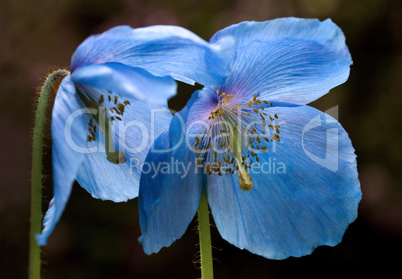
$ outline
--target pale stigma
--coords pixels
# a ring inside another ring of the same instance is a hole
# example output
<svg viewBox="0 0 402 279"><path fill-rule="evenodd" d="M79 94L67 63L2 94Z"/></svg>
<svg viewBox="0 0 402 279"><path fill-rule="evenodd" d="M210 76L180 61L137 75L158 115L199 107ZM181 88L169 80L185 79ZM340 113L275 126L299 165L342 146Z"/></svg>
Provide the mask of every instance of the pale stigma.
<svg viewBox="0 0 402 279"><path fill-rule="evenodd" d="M274 122L278 117L277 113L271 116L268 109L274 105L265 100L260 100L256 94L247 102L244 100L238 100L234 99L234 95L216 90L218 105L209 115L208 120L211 127L205 131L205 137L195 137L196 141L193 150L198 156L195 167L203 167L209 175L216 174L220 176L224 175L233 174L237 171L241 190L246 191L252 190L253 186L253 181L248 170L255 163L260 161L258 154L268 152L268 144L274 141L280 142L279 129L280 125ZM201 162L205 159L205 163Z"/></svg>
<svg viewBox="0 0 402 279"><path fill-rule="evenodd" d="M108 90L106 95L101 94L99 98L94 99L93 95L89 89L84 87L79 87L77 91L79 96L85 107L92 108L97 111L97 117L92 116L89 120L89 125L87 139L88 142L96 141L96 132L98 127L98 132L105 135L105 149L107 160L112 163L117 164L123 164L126 162L125 153L119 150L115 150L113 143L111 127L113 122L122 120L121 116L124 114L126 106L130 105L130 101L119 102L119 96L116 95L112 96L113 92Z"/></svg>
<svg viewBox="0 0 402 279"><path fill-rule="evenodd" d="M99 123L102 128L102 126L104 127L105 135L105 149L107 157L107 160L115 164L123 164L126 162L125 153L119 150L117 151L115 150L113 145L111 129L109 121L105 121L106 119L106 109L105 107L101 107L99 111L100 111L100 123Z"/></svg>
<svg viewBox="0 0 402 279"><path fill-rule="evenodd" d="M241 190L245 191L249 191L251 190L253 186L253 182L248 172L246 167L244 165L242 153L242 140L241 129L235 129L234 134L234 138L233 151L235 158L236 161L239 168L238 173L239 182Z"/></svg>

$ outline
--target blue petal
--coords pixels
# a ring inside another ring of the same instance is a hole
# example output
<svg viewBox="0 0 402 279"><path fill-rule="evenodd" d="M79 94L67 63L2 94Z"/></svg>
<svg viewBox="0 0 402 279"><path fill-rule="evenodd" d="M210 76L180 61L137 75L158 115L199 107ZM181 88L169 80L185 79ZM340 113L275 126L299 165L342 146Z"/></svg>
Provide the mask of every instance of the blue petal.
<svg viewBox="0 0 402 279"><path fill-rule="evenodd" d="M125 201L137 197L138 193L140 174L140 167L144 162L145 158L155 138L168 128L173 115L166 106L162 107L158 107L135 100L129 100L131 104L125 107L124 115L121 115L121 121L114 121L112 127L112 137L115 150L119 150L125 153L126 162L120 165L109 162L106 157L105 148L105 137L98 132L96 141L89 144L97 147L97 151L86 155L86 159L82 164L78 173L77 180L81 186L89 192L95 198L117 202Z"/></svg>
<svg viewBox="0 0 402 279"><path fill-rule="evenodd" d="M181 27L169 26L153 26L142 28L133 29L127 26L120 26L98 35L92 36L85 40L77 49L72 57L71 68L73 72L79 67L88 63L101 64L118 62L133 67L139 67L157 76L170 76L178 80L191 84L197 82L203 84L217 84L222 82L227 75L229 70L228 64L229 60L227 54L222 50L230 47L233 43L231 39L226 37L213 44L209 44L191 32Z"/></svg>
<svg viewBox="0 0 402 279"><path fill-rule="evenodd" d="M150 103L159 104L165 104L167 100L176 94L177 84L172 78L166 77L156 77L139 68L133 68L117 63L110 63L106 64L87 64L76 69L71 77L74 82L111 91L120 95L145 101Z"/></svg>
<svg viewBox="0 0 402 279"><path fill-rule="evenodd" d="M197 211L203 187L202 182L202 171L194 167L195 158L193 153L189 151L184 137L183 128L179 123L185 123L185 119L188 112L188 106L181 112L176 114L169 130L165 132L158 137L146 159L141 178L139 194L139 207L140 223L142 234L139 240L142 243L144 251L149 254L158 252L161 248L169 246L177 239L183 235L194 216ZM177 118L182 117L184 122Z"/></svg>
<svg viewBox="0 0 402 279"><path fill-rule="evenodd" d="M223 29L213 36L211 43L228 36L234 36L238 43L232 54L233 59L232 72L226 82L226 86L220 90L234 95L239 94L249 99L256 95L266 100L299 104L307 104L321 97L331 89L347 80L352 62L351 57L345 42L345 38L340 28L329 19L322 22L315 19L280 18L275 20L262 22L245 22Z"/></svg>
<svg viewBox="0 0 402 279"><path fill-rule="evenodd" d="M86 132L82 117L82 112L76 96L75 88L70 76L66 76L62 81L57 93L52 113L52 121L51 128L53 144L52 149L53 180L54 188L54 197L50 204L44 220L44 228L41 234L36 235L39 245L46 245L48 237L52 232L64 209L71 192L72 185L74 181L79 167L84 157L81 149L85 146Z"/></svg>
<svg viewBox="0 0 402 279"><path fill-rule="evenodd" d="M303 106L299 107L275 107L270 111L279 115L281 141L275 146L268 147L270 152L259 154L260 163L254 163L250 171L254 186L250 192L241 191L236 174L222 177L207 176L207 196L216 225L222 237L237 247L271 259L282 259L292 256L298 257L311 253L316 246L323 245L333 246L340 242L348 225L355 220L361 195L354 150L347 134L339 123L331 117L310 107Z"/></svg>

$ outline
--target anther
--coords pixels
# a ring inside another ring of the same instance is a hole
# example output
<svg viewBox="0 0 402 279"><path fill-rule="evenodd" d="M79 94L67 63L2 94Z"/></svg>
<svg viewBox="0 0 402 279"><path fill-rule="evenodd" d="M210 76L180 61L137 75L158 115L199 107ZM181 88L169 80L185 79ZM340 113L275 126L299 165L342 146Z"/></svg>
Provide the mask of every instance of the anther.
<svg viewBox="0 0 402 279"><path fill-rule="evenodd" d="M268 151L268 147L263 145L274 140L280 141L279 132L279 125L269 125L273 132L273 136L269 138L266 134L266 130L261 131L262 125L265 129L269 118L272 122L279 117L276 114L271 117L263 111L267 108L263 104L273 106L267 101L258 99L257 95L254 95L252 100L245 103L230 105L226 104L232 99L234 95L216 90L218 97L218 103L217 108L211 112L208 118L210 120L218 119L224 121L225 124L217 129L223 138L219 142L215 144L216 147L225 148L220 156L215 150L210 150L214 145L205 139L202 140L196 136L196 143L194 147L195 153L201 157L209 150L208 162L204 164L205 171L209 174L216 174L220 175L238 172L238 176L240 188L245 191L250 191L253 186L253 181L248 171L251 167L254 161L259 162L257 151L263 153ZM246 113L250 117L253 112L257 114L251 121L247 127L242 127L241 123L236 121L233 117L237 116L241 117L242 113ZM211 136L211 130L205 132L204 137ZM242 105L244 108L246 104L249 107L243 112L241 111ZM198 161L196 167L201 163ZM262 136L258 133L262 132ZM204 140L207 142L202 144Z"/></svg>
<svg viewBox="0 0 402 279"><path fill-rule="evenodd" d="M118 103L117 106L117 108L121 113L123 115L125 109L125 105L121 103Z"/></svg>

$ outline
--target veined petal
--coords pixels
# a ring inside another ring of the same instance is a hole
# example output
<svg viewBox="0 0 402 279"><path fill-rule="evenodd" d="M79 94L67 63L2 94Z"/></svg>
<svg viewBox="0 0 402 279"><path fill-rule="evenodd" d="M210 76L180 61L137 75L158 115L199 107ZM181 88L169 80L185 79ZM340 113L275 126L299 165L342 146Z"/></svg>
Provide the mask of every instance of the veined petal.
<svg viewBox="0 0 402 279"><path fill-rule="evenodd" d="M203 89L195 91L186 105L172 120L170 127L169 135L170 139L170 144L173 146L178 146L179 142L185 140L190 141L189 136L193 136L198 133L200 128L208 124L208 117L212 110L216 109L217 104L216 97L209 88L203 88ZM189 145L188 149L190 150L191 146Z"/></svg>
<svg viewBox="0 0 402 279"><path fill-rule="evenodd" d="M299 104L307 104L326 94L330 89L346 81L349 75L350 67L352 63L351 57L345 42L345 38L340 28L329 19L322 22L315 19L282 18L263 22L245 22L231 26L220 31L211 38L212 43L226 36L236 37L237 45L232 52L233 61L231 74L226 81L224 91L235 95L239 94L246 98L256 95L265 100Z"/></svg>
<svg viewBox="0 0 402 279"><path fill-rule="evenodd" d="M213 85L223 82L229 71L229 58L224 50L231 47L233 44L231 37L225 37L213 44L209 44L193 33L183 28L174 26L153 26L142 28L133 29L127 26L120 26L109 30L99 35L92 36L85 40L77 49L72 57L71 68L73 73L77 68L89 63L100 64L115 62L124 64L129 66L142 68L156 76L171 76L177 80L192 84L196 82L207 85Z"/></svg>
<svg viewBox="0 0 402 279"><path fill-rule="evenodd" d="M237 247L271 259L282 259L292 256L298 257L311 253L316 246L323 245L334 246L340 242L347 227L357 217L357 207L361 197L360 185L356 167L356 157L348 135L337 121L328 115L308 106L298 107L273 107L271 112L279 115L281 141L270 148L268 153L259 153L260 162L253 164L249 170L253 183L253 189L248 192L240 190L237 174L222 177L214 176L207 176L207 196L216 225L222 237Z"/></svg>
<svg viewBox="0 0 402 279"><path fill-rule="evenodd" d="M138 192L141 167L144 163L145 158L155 138L168 128L173 115L166 106L155 106L136 100L129 100L130 105L126 106L120 121L113 121L111 134L112 133L114 149L125 153L125 164L114 164L107 160L107 156L105 152L105 136L100 134L98 129L95 141L88 143L90 147L95 147L97 151L86 154L86 159L82 164L78 172L77 180L83 188L87 190L94 198L98 198L104 200L111 200L115 202L127 201L138 196Z"/></svg>
<svg viewBox="0 0 402 279"><path fill-rule="evenodd" d="M156 77L145 71L139 68L134 68L118 63L108 63L106 64L87 64L80 67L75 70L71 77L74 82L111 91L118 94L129 98L133 98L151 103L164 105L168 99L172 97L176 94L177 84L171 77Z"/></svg>
<svg viewBox="0 0 402 279"><path fill-rule="evenodd" d="M53 180L54 188L54 197L50 203L49 208L44 219L44 228L41 234L36 235L39 245L46 245L48 237L53 230L61 215L70 196L72 185L74 181L79 167L84 157L82 151L85 145L85 137L86 133L82 116L82 110L78 102L74 85L69 75L62 80L57 93L52 113L52 120L51 129L53 142L52 147Z"/></svg>
<svg viewBox="0 0 402 279"><path fill-rule="evenodd" d="M142 235L139 240L142 244L144 250L147 254L156 253L163 247L170 246L175 240L180 238L185 232L197 211L203 187L202 182L202 171L194 167L195 158L193 153L189 149L184 138L172 137L173 134L184 135L183 127L173 120L169 131L162 133L157 139L147 157L144 165L142 171L139 195L139 207L140 223ZM187 113L185 108L183 115L179 116L182 112L177 113L174 118L181 117L185 118Z"/></svg>

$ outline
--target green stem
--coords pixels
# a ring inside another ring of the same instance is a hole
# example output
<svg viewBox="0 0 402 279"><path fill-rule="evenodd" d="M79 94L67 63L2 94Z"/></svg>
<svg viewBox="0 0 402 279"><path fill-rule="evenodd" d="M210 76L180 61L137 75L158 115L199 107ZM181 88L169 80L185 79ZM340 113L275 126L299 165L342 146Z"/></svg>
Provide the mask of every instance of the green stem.
<svg viewBox="0 0 402 279"><path fill-rule="evenodd" d="M46 110L50 93L52 89L52 84L59 78L64 77L70 74L67 70L57 70L48 76L42 88L37 108L36 115L33 138L32 168L31 195L31 212L30 235L29 267L29 279L36 279L40 278L40 269L41 265L40 252L41 254L40 248L37 244L35 235L41 231L42 211L41 205L42 201L42 167L43 145L44 126L45 122Z"/></svg>
<svg viewBox="0 0 402 279"><path fill-rule="evenodd" d="M202 279L213 279L213 264L212 251L210 230L209 215L208 202L204 188L202 195L199 206L198 211L199 236L200 246L201 268Z"/></svg>

